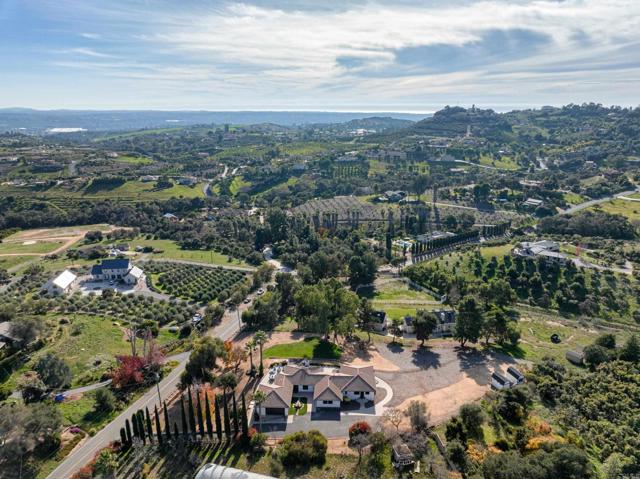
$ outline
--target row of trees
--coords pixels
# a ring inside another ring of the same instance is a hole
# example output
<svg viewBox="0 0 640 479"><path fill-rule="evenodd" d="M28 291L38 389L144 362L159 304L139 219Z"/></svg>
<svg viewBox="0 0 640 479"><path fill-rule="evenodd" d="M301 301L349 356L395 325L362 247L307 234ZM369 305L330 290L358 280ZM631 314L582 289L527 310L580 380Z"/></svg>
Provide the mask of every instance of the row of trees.
<svg viewBox="0 0 640 479"><path fill-rule="evenodd" d="M126 447L131 447L135 440L152 444L156 442L162 448L165 444L174 440L209 436L210 440L215 435L220 442L224 438L241 437L248 440L249 431L246 402L243 394L241 398L241 403L239 407L234 393L229 396L226 391L221 395L214 395L214 403L212 409L207 390L203 395L196 391L195 403L192 396L191 388L187 388L186 401L185 407L185 395L181 394L179 403L180 415L180 428L177 421L171 422L166 402L162 404L163 421L156 406L154 406L153 420L148 408L138 411L125 421L125 426L120 429L120 441Z"/></svg>

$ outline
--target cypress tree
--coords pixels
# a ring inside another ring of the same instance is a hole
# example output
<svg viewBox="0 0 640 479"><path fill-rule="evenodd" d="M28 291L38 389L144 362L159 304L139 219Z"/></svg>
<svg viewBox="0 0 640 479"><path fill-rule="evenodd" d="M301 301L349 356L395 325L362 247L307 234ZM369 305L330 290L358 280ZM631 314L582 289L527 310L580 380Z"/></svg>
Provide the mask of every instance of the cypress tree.
<svg viewBox="0 0 640 479"><path fill-rule="evenodd" d="M184 435L188 434L188 428L185 410L184 401L184 396L185 395L181 394L180 399L181 416L181 420L182 434Z"/></svg>
<svg viewBox="0 0 640 479"><path fill-rule="evenodd" d="M215 394L215 416L216 434L218 438L219 442L222 438L222 425L220 413L220 403L219 396Z"/></svg>
<svg viewBox="0 0 640 479"><path fill-rule="evenodd" d="M128 444L131 445L132 443L132 436L131 432L130 423L128 419L126 419L125 424L125 428L127 440Z"/></svg>
<svg viewBox="0 0 640 479"><path fill-rule="evenodd" d="M196 404L197 410L197 416L199 432L202 438L205 434L203 417L201 403L200 394L197 394L197 400Z"/></svg>
<svg viewBox="0 0 640 479"><path fill-rule="evenodd" d="M245 397L243 393L242 398L242 433L245 439L249 438L248 437L248 420L246 404Z"/></svg>
<svg viewBox="0 0 640 479"><path fill-rule="evenodd" d="M207 392L205 390L205 416L207 432L209 438L212 438L213 434L213 428L211 414L209 401Z"/></svg>
<svg viewBox="0 0 640 479"><path fill-rule="evenodd" d="M167 408L166 403L166 401L163 401L163 408L165 427L165 431L167 438L168 441L172 440L171 439L171 427Z"/></svg>
<svg viewBox="0 0 640 479"><path fill-rule="evenodd" d="M195 437L196 433L196 422L194 409L192 397L191 392L189 387L188 390L188 413L189 427L191 432Z"/></svg>
<svg viewBox="0 0 640 479"><path fill-rule="evenodd" d="M152 423L148 408L146 407L145 406L146 418L146 423L147 431L150 443L153 443L153 432Z"/></svg>
<svg viewBox="0 0 640 479"><path fill-rule="evenodd" d="M136 416L138 424L138 430L140 434L140 438L142 439L143 443L143 445L146 445L146 436L144 426L144 419L143 421L144 414L140 409L136 414Z"/></svg>
<svg viewBox="0 0 640 479"><path fill-rule="evenodd" d="M224 418L224 422L225 434L226 434L228 438L231 434L231 426L230 421L228 404L227 395L223 393Z"/></svg>
<svg viewBox="0 0 640 479"><path fill-rule="evenodd" d="M178 426L176 422L174 422L174 431L173 435L177 441L180 437Z"/></svg>
<svg viewBox="0 0 640 479"><path fill-rule="evenodd" d="M135 413L132 415L133 433L134 437L139 438L140 436L140 434L138 428L137 413Z"/></svg>
<svg viewBox="0 0 640 479"><path fill-rule="evenodd" d="M122 445L123 448L128 448L129 446L126 434L125 429L126 428L122 427L120 429L120 441Z"/></svg>
<svg viewBox="0 0 640 479"><path fill-rule="evenodd" d="M238 435L239 431L239 422L237 406L236 398L234 393L232 393L233 422L234 434L236 436Z"/></svg>
<svg viewBox="0 0 640 479"><path fill-rule="evenodd" d="M160 448L163 448L163 440L160 421L158 411L156 406L154 404L155 423L156 429L156 433L158 441Z"/></svg>

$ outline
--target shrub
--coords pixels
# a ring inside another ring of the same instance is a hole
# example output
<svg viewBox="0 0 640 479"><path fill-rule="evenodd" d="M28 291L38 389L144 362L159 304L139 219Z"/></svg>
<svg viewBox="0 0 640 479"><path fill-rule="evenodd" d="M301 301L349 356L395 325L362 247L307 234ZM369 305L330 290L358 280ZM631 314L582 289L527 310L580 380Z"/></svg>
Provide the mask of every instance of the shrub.
<svg viewBox="0 0 640 479"><path fill-rule="evenodd" d="M263 450L267 440L267 435L263 433L256 433L251 436L250 440L250 444L251 448L255 451L261 451Z"/></svg>
<svg viewBox="0 0 640 479"><path fill-rule="evenodd" d="M96 391L95 396L95 407L96 411L103 412L109 412L113 411L116 407L116 399L114 395L109 388L101 388Z"/></svg>
<svg viewBox="0 0 640 479"><path fill-rule="evenodd" d="M317 430L312 430L306 433L301 431L285 437L279 449L279 456L283 466L292 467L307 465L320 465L324 463L326 458L327 444L326 438Z"/></svg>

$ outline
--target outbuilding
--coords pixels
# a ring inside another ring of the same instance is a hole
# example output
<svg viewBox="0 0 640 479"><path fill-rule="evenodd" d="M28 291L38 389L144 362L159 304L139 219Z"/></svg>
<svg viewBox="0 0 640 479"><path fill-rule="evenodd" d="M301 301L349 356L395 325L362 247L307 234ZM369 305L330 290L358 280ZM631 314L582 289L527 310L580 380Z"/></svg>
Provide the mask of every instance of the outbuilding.
<svg viewBox="0 0 640 479"><path fill-rule="evenodd" d="M52 295L59 295L67 293L72 289L77 280L77 275L68 270L66 270L61 273L46 283L43 288L46 292Z"/></svg>

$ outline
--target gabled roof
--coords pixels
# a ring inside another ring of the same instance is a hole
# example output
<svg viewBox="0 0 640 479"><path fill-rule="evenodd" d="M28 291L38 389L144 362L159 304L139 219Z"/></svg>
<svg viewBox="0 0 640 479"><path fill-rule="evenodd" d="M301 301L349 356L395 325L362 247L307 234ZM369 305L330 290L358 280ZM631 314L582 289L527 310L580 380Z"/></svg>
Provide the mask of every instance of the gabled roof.
<svg viewBox="0 0 640 479"><path fill-rule="evenodd" d="M144 274L143 270L136 266L133 266L129 272L128 271L128 275L130 275L137 279L141 278Z"/></svg>
<svg viewBox="0 0 640 479"><path fill-rule="evenodd" d="M98 264L94 265L93 265L91 269L91 275L95 276L98 275L102 274L102 265Z"/></svg>
<svg viewBox="0 0 640 479"><path fill-rule="evenodd" d="M524 379L524 375L514 367L513 366L509 366L507 369L507 373L512 376L518 380Z"/></svg>
<svg viewBox="0 0 640 479"><path fill-rule="evenodd" d="M330 376L324 376L317 384L314 389L313 400L342 400L342 392L338 386L333 383Z"/></svg>
<svg viewBox="0 0 640 479"><path fill-rule="evenodd" d="M494 379L499 383L502 385L509 384L511 383L507 378L500 373L496 371L497 372L492 373L492 379Z"/></svg>
<svg viewBox="0 0 640 479"><path fill-rule="evenodd" d="M262 407L269 408L275 408L282 407L289 408L292 398L293 386L290 381L288 381L286 377L282 375L277 375L273 384L259 384L258 389L262 391L267 395L267 399L262 403Z"/></svg>
<svg viewBox="0 0 640 479"><path fill-rule="evenodd" d="M130 269L130 260L125 258L120 259L106 259L102 261L101 266L102 270L109 269Z"/></svg>
<svg viewBox="0 0 640 479"><path fill-rule="evenodd" d="M372 391L376 391L375 375L373 366L362 367L358 368L344 365L341 365L339 372L342 374L349 375L357 377L361 379L370 387Z"/></svg>
<svg viewBox="0 0 640 479"><path fill-rule="evenodd" d="M77 276L69 270L66 270L52 280L52 284L64 290L76 280Z"/></svg>

